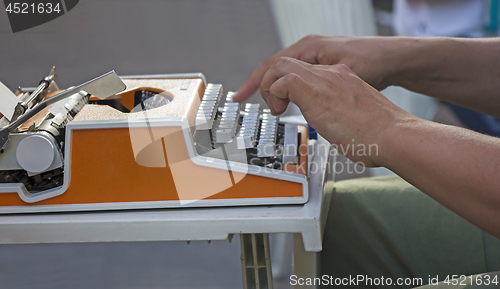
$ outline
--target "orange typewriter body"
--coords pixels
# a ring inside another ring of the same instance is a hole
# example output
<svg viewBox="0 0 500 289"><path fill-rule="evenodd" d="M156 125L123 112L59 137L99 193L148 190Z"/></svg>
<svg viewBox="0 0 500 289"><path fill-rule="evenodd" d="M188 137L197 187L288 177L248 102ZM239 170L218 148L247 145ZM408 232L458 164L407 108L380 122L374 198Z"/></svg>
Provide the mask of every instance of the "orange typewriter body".
<svg viewBox="0 0 500 289"><path fill-rule="evenodd" d="M299 125L297 139L302 146L297 146L297 161L292 164L283 164L279 168L268 165L256 165L249 161L248 151L236 148L235 140L200 151L198 147L202 133L197 130L196 118L207 87L201 74L191 75L171 75L122 78L128 89L105 100L100 100L90 96L88 101L64 127L64 140L57 156L58 142L54 140L56 156L61 157L62 166L57 169L62 173L60 185L41 191L30 191L24 183L0 183L0 213L107 210L185 207L290 204L304 204L308 198L308 173L307 145L308 129ZM144 108L145 104L138 101L144 94L155 97L150 102L160 102L150 108ZM36 181L37 175L32 172L27 175ZM213 139L207 139L207 143L214 144ZM207 131L208 138L215 134Z"/></svg>

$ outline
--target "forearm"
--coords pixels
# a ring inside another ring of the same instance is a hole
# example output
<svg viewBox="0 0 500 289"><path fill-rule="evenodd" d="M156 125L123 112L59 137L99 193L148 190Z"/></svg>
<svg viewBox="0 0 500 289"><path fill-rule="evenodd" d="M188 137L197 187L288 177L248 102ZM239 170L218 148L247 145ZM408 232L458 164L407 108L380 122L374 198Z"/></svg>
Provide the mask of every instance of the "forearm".
<svg viewBox="0 0 500 289"><path fill-rule="evenodd" d="M500 117L500 38L486 39L430 38L397 38L398 44L392 66L395 67L390 84L402 86L410 90L463 106L495 116Z"/></svg>
<svg viewBox="0 0 500 289"><path fill-rule="evenodd" d="M433 123L412 117L409 121L401 122L390 131L390 138L381 147L379 164L389 168L422 191L442 204L484 230L500 238L500 139L491 137L460 128Z"/></svg>

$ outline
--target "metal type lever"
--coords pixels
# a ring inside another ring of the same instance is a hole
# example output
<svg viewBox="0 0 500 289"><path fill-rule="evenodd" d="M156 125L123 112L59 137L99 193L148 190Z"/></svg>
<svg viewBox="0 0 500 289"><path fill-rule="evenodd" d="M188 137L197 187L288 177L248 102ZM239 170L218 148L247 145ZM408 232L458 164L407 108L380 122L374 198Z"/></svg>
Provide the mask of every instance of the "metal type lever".
<svg viewBox="0 0 500 289"><path fill-rule="evenodd" d="M15 121L16 120L29 109L35 106L38 102L42 101L46 94L47 89L55 78L58 76L55 71L55 67L53 67L50 72L48 76L47 76L41 80L39 86L30 94L26 94L22 96L21 102L17 104L14 114L11 121Z"/></svg>
<svg viewBox="0 0 500 289"><path fill-rule="evenodd" d="M8 143L10 133L16 129L22 124L48 106L60 100L70 96L78 92L83 90L101 99L104 99L124 90L127 87L114 71L111 71L89 81L58 94L40 103L24 113L14 122L0 130L0 152L4 150Z"/></svg>

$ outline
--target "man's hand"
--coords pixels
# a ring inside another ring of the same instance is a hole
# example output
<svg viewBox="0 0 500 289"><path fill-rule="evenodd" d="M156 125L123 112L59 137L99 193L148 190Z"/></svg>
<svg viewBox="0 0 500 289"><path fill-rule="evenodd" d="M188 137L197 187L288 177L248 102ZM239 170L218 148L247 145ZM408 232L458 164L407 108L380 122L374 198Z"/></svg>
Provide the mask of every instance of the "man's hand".
<svg viewBox="0 0 500 289"><path fill-rule="evenodd" d="M234 97L234 101L245 101L257 90L264 75L277 59L281 57L290 57L312 64L328 65L345 64L362 79L376 89L381 90L390 85L398 85L413 91L424 94L500 118L500 100L498 93L500 86L500 38L471 39L453 38L419 38L397 37L335 37L307 36L298 42L268 58L254 70L250 76L242 85Z"/></svg>
<svg viewBox="0 0 500 289"><path fill-rule="evenodd" d="M243 101L247 99L259 88L261 80L266 72L279 57L291 57L312 64L330 65L339 64L344 64L348 66L365 81L374 87L380 90L391 84L389 78L396 73L394 70L399 63L395 60L397 49L394 44L394 38L386 37L327 37L312 35L306 37L289 47L281 51L270 57L257 67L246 81L242 85L234 98L235 101Z"/></svg>
<svg viewBox="0 0 500 289"><path fill-rule="evenodd" d="M500 116L500 81L500 38L475 40L447 38L328 38L315 36L306 38L271 57L258 67L241 87L234 99L238 101L246 100L260 85L262 95L274 114L283 113L290 100L298 105L309 124L353 161L362 162L368 166L385 166L436 200L486 231L500 238L500 195L497 190L500 185L500 140L460 128L438 124L420 119L400 109L377 91L388 85L397 85L493 115ZM360 154L358 148L371 144L378 146L378 155ZM352 149L345 150L349 144Z"/></svg>
<svg viewBox="0 0 500 289"><path fill-rule="evenodd" d="M367 166L383 165L378 162L377 155L368 155L367 150L370 145L383 146L383 141L389 136L391 128L401 122L416 118L396 106L375 89L366 83L355 74L345 65L312 65L296 59L287 57L279 57L273 63L262 79L260 92L274 115L284 112L290 100L297 105L310 125L329 141L345 152L347 157L356 162L362 162Z"/></svg>

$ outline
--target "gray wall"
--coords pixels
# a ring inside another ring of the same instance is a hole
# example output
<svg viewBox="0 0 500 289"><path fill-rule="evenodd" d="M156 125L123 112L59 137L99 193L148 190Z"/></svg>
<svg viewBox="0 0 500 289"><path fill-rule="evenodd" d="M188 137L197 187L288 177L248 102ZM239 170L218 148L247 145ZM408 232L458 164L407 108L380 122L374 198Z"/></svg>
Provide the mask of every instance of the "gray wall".
<svg viewBox="0 0 500 289"><path fill-rule="evenodd" d="M279 43L271 13L266 0L172 0L168 1L150 0L143 1L133 0L82 0L75 8L68 13L50 22L31 29L13 34L10 29L6 13L0 13L0 80L13 90L19 85L34 86L55 65L59 75L57 82L62 87L78 84L112 69L123 75L160 73L203 72L209 82L222 83L227 88L234 91L259 62L279 49Z"/></svg>

